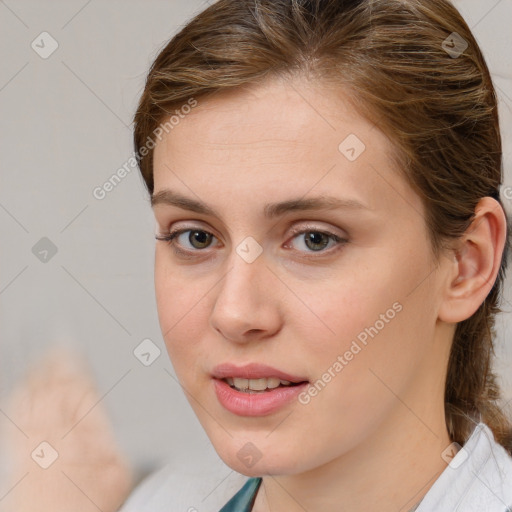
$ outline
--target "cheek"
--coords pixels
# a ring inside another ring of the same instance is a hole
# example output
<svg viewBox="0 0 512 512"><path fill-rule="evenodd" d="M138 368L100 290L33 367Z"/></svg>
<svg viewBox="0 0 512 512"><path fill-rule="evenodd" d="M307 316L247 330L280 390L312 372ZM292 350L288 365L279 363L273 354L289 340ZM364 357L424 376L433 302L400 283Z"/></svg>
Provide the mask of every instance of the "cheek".
<svg viewBox="0 0 512 512"><path fill-rule="evenodd" d="M303 332L297 334L296 339L301 340L303 352L308 354L308 366L318 379L329 370L336 375L335 380L353 390L355 397L382 385L369 369L374 370L378 376L380 371L390 383L408 375L414 365L420 360L425 349L423 340L431 337L435 324L432 290L427 279L421 286L415 289L424 276L428 275L428 262L418 257L413 264L400 261L398 254L382 254L376 260L380 264L355 266L351 270L320 284L296 287L295 291L307 306L299 305L300 309L290 313L294 319L291 323Z"/></svg>
<svg viewBox="0 0 512 512"><path fill-rule="evenodd" d="M209 288L198 280L192 280L188 277L184 277L178 272L166 263L165 255L157 252L155 262L155 291L160 328L171 360L177 371L191 360L199 349L199 344L206 328L205 323L208 317L205 309L208 303L207 292Z"/></svg>
<svg viewBox="0 0 512 512"><path fill-rule="evenodd" d="M316 353L339 353L349 349L352 341L358 337L362 343L368 337L367 330L377 322L377 327L380 331L383 326L381 316L383 314L386 327L395 317L398 306L392 307L400 298L400 286L398 286L392 271L382 274L375 270L360 271L353 267L350 272L342 272L328 280L301 286L294 284L294 293L303 300L290 312L295 322L299 321L304 331L310 331L302 337Z"/></svg>
<svg viewBox="0 0 512 512"><path fill-rule="evenodd" d="M390 389L398 392L406 387L421 356L415 349L413 311L396 298L400 296L400 285L382 282L369 288L362 287L360 281L351 284L347 279L327 294L322 301L308 303L328 327L311 315L312 320L309 324L303 323L303 330L297 337L304 344L301 350L314 381L314 388L318 390L307 404L307 396L299 407L311 431L323 432L327 438L346 440L348 450L351 444L363 439L396 403L396 398ZM310 446L312 452L317 448Z"/></svg>

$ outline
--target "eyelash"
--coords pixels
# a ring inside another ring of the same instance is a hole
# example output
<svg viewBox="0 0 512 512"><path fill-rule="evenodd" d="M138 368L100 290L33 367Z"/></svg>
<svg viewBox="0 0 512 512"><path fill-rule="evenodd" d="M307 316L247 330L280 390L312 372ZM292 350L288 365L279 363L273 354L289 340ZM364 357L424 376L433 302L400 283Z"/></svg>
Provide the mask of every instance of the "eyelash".
<svg viewBox="0 0 512 512"><path fill-rule="evenodd" d="M156 240L165 242L172 247L176 255L183 257L193 258L195 254L203 251L207 249L196 249L192 251L180 249L176 246L175 239L180 235L187 232L196 231L202 232L215 237L213 234L203 229L195 227L188 227L174 230L167 234L158 234L155 236ZM307 253L331 254L342 248L348 241L348 240L328 231L320 230L312 226L306 226L291 232L293 238L306 233L319 233L328 237L336 242L334 249L315 251L307 251ZM311 256L306 256L306 258L311 258ZM313 256L313 258L318 258L318 256Z"/></svg>

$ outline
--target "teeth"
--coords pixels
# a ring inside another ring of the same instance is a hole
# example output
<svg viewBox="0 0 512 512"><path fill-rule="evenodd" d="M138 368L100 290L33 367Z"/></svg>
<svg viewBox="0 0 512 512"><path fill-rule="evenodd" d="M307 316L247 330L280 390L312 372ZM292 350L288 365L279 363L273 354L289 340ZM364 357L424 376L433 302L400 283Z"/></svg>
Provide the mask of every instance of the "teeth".
<svg viewBox="0 0 512 512"><path fill-rule="evenodd" d="M278 378L273 377L269 378L252 379L236 378L227 378L225 379L230 386L233 386L239 390L244 391L250 390L255 391L263 391L267 389L273 389L278 388L280 384L285 385L290 385L292 382L285 380L281 380Z"/></svg>

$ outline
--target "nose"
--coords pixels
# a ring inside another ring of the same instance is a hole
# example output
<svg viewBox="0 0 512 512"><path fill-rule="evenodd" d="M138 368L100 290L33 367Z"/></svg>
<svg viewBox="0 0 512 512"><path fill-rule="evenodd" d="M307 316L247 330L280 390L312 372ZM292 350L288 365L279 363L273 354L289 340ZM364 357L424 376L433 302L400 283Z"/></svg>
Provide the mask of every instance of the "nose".
<svg viewBox="0 0 512 512"><path fill-rule="evenodd" d="M263 252L255 261L248 263L234 251L226 273L219 283L218 293L215 300L210 319L210 325L225 338L236 343L246 343L252 340L270 337L279 331L282 323L278 297L275 292L278 280L267 266Z"/></svg>

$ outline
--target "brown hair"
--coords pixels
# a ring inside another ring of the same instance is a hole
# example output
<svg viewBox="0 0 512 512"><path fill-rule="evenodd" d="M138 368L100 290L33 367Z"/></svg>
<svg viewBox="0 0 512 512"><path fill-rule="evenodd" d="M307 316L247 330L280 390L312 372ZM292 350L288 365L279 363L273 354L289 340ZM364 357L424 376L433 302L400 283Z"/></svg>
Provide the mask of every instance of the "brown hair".
<svg viewBox="0 0 512 512"><path fill-rule="evenodd" d="M502 152L495 92L485 60L469 28L455 8L446 0L427 1L421 0L219 0L192 19L161 51L151 67L134 119L134 142L141 172L149 192L153 193L153 151L147 149L159 126L184 102L220 91L257 83L273 76L291 76L301 73L338 86L349 92L360 113L376 124L388 136L396 150L400 171L423 200L433 253L437 257L465 232L472 222L476 205L482 197L490 196L500 202L499 191L502 180ZM498 276L488 296L473 316L457 324L448 365L445 392L445 407L447 427L452 440L463 445L473 430L475 422L484 421L491 429L496 439L512 454L512 425L499 406L500 392L492 367L494 327L510 245L510 225L508 221L506 244ZM459 55L448 52L455 44L463 52Z"/></svg>

